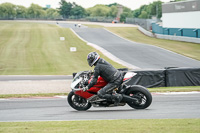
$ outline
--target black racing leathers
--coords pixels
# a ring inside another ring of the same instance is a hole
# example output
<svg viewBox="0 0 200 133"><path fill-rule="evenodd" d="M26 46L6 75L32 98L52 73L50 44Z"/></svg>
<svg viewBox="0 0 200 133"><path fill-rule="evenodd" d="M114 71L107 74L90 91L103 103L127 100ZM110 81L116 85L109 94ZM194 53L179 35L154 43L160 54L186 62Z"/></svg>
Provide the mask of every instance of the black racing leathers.
<svg viewBox="0 0 200 133"><path fill-rule="evenodd" d="M100 97L98 98L107 99L109 101L113 101L114 99L114 104L115 106L119 104L122 99L123 98L121 94L118 94L112 95L112 93L114 89L119 87L123 80L123 76L122 76L121 72L116 69L109 63L104 60L105 59L100 58L95 65L94 71L94 75L89 85L88 84L88 88L90 88L94 85L95 85L98 79L98 76L101 76L104 80L108 82L108 84L100 90L99 90L97 94Z"/></svg>
<svg viewBox="0 0 200 133"><path fill-rule="evenodd" d="M98 79L98 76L100 76L106 81L109 83L111 83L115 84L115 81L119 81L119 77L121 81L122 79L122 77L121 72L114 68L111 64L104 60L105 59L100 58L95 65L93 77L89 85L88 84L88 88L90 88L94 85L95 85ZM116 85L120 84L120 82L116 82Z"/></svg>

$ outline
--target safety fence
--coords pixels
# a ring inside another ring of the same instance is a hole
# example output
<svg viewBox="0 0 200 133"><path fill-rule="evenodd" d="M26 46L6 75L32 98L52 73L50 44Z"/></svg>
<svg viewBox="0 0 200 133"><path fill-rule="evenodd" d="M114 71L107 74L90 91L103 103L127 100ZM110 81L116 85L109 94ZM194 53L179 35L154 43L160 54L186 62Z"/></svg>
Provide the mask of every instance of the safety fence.
<svg viewBox="0 0 200 133"><path fill-rule="evenodd" d="M138 25L138 30L142 32L144 34L148 36L157 38L162 39L172 40L179 41L189 42L196 43L200 43L200 38L187 37L179 36L170 35L156 34L146 30L143 28L139 26Z"/></svg>
<svg viewBox="0 0 200 133"><path fill-rule="evenodd" d="M131 24L135 24L140 26L149 31L152 30L152 23L155 23L160 21L161 20L147 19L133 18L126 18L126 23Z"/></svg>
<svg viewBox="0 0 200 133"><path fill-rule="evenodd" d="M182 86L200 86L200 68L165 68L167 69L153 70L132 70L132 71L137 73L137 75L132 78L130 82L127 84L131 85L133 84L137 85L141 85L149 88L156 87L163 87Z"/></svg>
<svg viewBox="0 0 200 133"><path fill-rule="evenodd" d="M46 20L51 21L49 20L54 21L82 21L97 22L112 23L113 19L114 20L116 19L112 17L88 17L74 16L70 16L66 18L58 17L54 18L42 17L33 18L35 17L30 18L28 17L22 17L8 18L6 17L4 18L0 16L0 20Z"/></svg>
<svg viewBox="0 0 200 133"><path fill-rule="evenodd" d="M137 75L132 78L127 84L128 85L141 85L148 88L159 87L163 87L182 86L200 86L200 68L175 68L171 67L173 68L168 67L170 68L151 70L129 70L126 68L119 69L117 70L124 71L128 71L137 73ZM73 73L73 78L76 74L77 73Z"/></svg>
<svg viewBox="0 0 200 133"><path fill-rule="evenodd" d="M200 29L191 29L187 28L189 29L183 28L165 28L156 23L152 23L152 32L156 34L171 35L176 36L191 37L200 38Z"/></svg>

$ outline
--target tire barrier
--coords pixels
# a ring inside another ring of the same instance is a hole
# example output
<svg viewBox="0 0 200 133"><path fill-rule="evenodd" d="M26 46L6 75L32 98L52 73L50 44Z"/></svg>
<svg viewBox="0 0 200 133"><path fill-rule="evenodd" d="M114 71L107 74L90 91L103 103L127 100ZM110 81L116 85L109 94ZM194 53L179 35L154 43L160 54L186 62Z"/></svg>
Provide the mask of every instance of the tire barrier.
<svg viewBox="0 0 200 133"><path fill-rule="evenodd" d="M159 70L147 70L137 71L132 70L132 71L137 73L137 75L127 84L132 84L141 85L149 88L156 87L163 87L182 86L200 86L200 68L165 68L167 69Z"/></svg>
<svg viewBox="0 0 200 133"><path fill-rule="evenodd" d="M200 86L200 68L168 68L170 69L166 69L166 86Z"/></svg>
<svg viewBox="0 0 200 133"><path fill-rule="evenodd" d="M200 68L177 68L169 67L164 69L148 70L129 70L130 71L137 73L137 75L132 78L127 84L128 85L141 85L148 88L159 87L163 87L182 86L200 86ZM125 71L129 71L125 68L123 68L121 69L118 70ZM73 77L74 77L76 73L73 73Z"/></svg>
<svg viewBox="0 0 200 133"><path fill-rule="evenodd" d="M164 70L160 69L162 70L140 70L132 71L138 74L132 78L127 84L130 85L140 85L144 86L148 88L157 87L164 87L165 85L165 70L163 69Z"/></svg>

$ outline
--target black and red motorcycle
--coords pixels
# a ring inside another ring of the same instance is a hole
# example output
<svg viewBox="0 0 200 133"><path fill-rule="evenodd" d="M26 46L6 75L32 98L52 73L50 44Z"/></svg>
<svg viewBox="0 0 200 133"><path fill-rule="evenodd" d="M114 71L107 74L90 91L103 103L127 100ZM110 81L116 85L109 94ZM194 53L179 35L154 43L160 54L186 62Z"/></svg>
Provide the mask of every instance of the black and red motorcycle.
<svg viewBox="0 0 200 133"><path fill-rule="evenodd" d="M92 74L94 74L90 71L83 71L76 74L71 84L72 91L69 93L67 99L70 106L75 109L79 111L81 111L88 110L91 106L96 107L113 107L115 102L104 99L99 98L97 94L98 91L102 88L107 85L107 83L103 78L99 76L97 82L93 87L86 91L83 91L82 88L89 84L92 78ZM122 94L123 98L121 102L117 105L119 106L123 106L127 104L126 103L131 107L135 109L144 109L150 106L150 105L152 101L152 96L150 92L144 87L139 85L126 85L126 83L130 81L132 77L133 77L138 73L130 72L123 72L123 82L120 87L113 90L112 95L114 95L117 93Z"/></svg>

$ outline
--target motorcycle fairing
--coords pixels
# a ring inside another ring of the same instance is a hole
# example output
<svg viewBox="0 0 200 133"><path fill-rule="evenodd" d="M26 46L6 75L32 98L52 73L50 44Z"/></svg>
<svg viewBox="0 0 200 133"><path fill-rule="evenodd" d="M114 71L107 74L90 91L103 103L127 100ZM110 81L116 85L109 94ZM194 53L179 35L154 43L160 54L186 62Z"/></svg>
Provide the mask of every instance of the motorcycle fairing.
<svg viewBox="0 0 200 133"><path fill-rule="evenodd" d="M138 73L131 72L127 72L124 77L123 80L123 82L125 82L130 79Z"/></svg>
<svg viewBox="0 0 200 133"><path fill-rule="evenodd" d="M96 84L88 90L84 92L81 88L77 88L75 92L74 92L75 94L80 96L86 99L90 98L91 97L96 94L97 94L98 91L102 88L107 85L107 83L103 78L99 76ZM129 80L134 76L137 74L133 72L127 72L124 77L123 82L125 82ZM91 79L87 82L90 83L92 79L92 78L91 76Z"/></svg>
<svg viewBox="0 0 200 133"><path fill-rule="evenodd" d="M75 91L75 95L76 94L82 97L87 99L94 95L95 93L96 95L98 91L103 87L107 85L107 83L103 78L99 76L96 84L88 90L84 92L85 91L79 90L80 91ZM87 82L90 83L92 79L92 78Z"/></svg>

